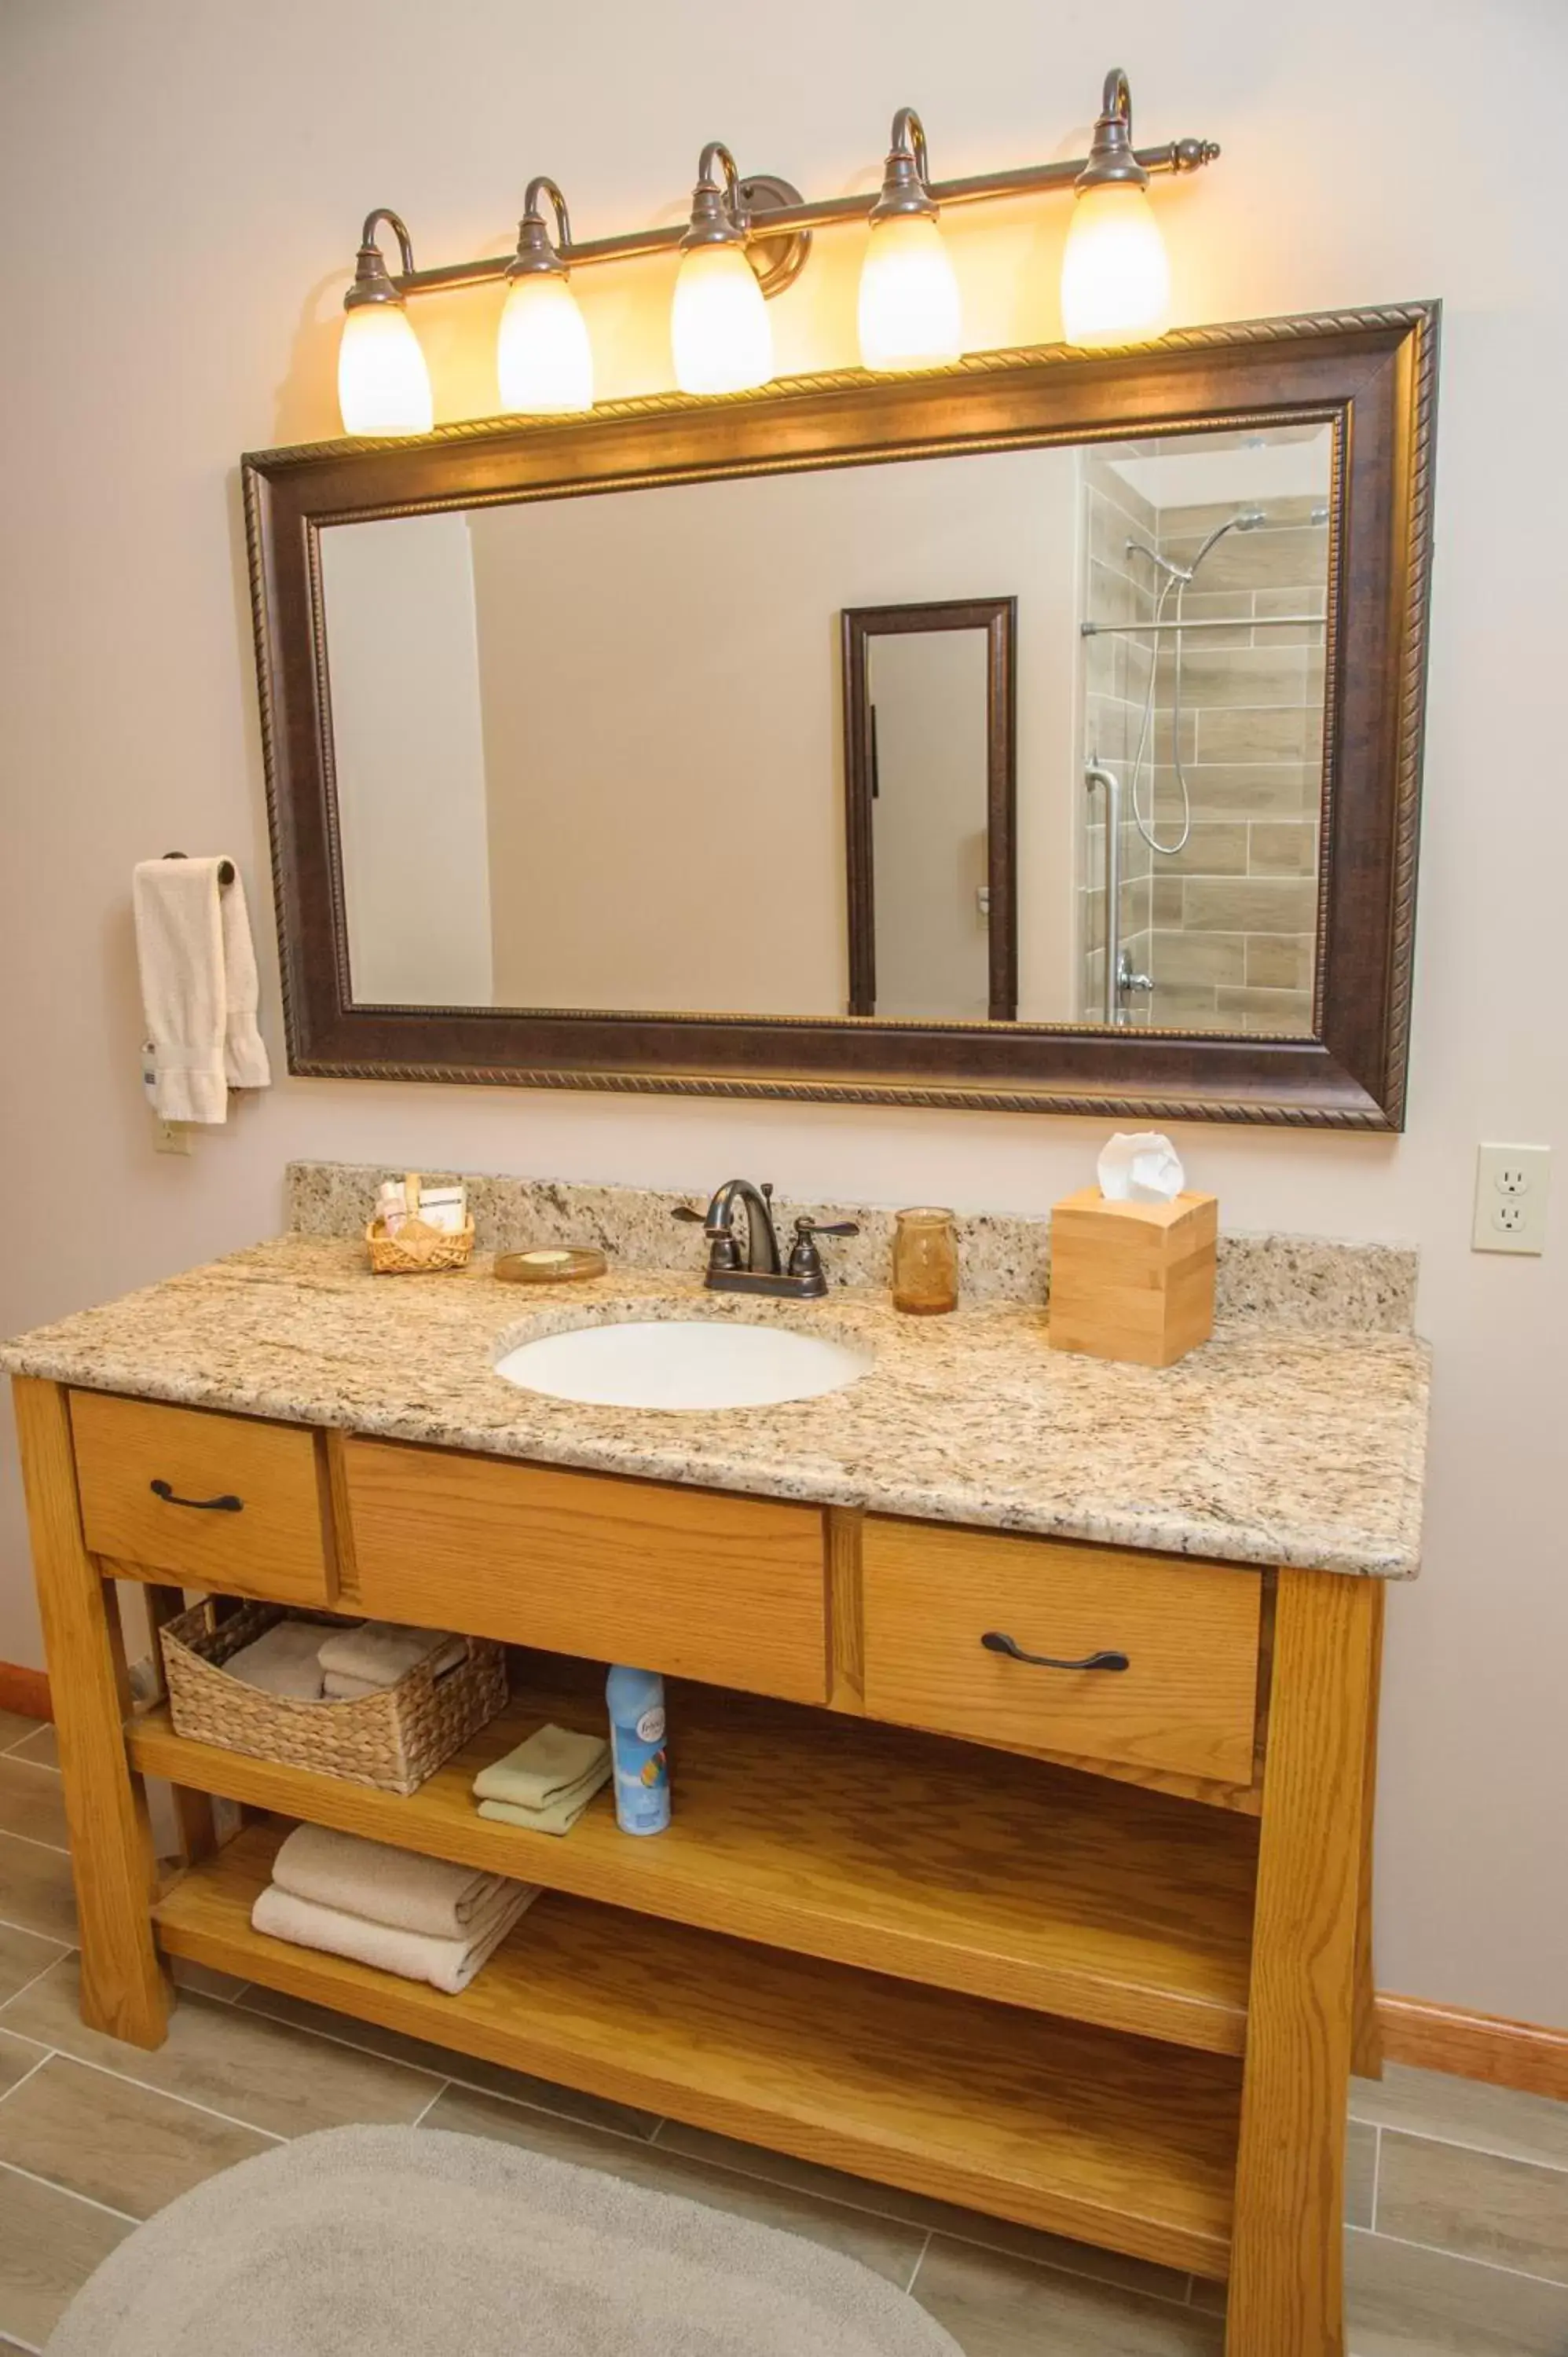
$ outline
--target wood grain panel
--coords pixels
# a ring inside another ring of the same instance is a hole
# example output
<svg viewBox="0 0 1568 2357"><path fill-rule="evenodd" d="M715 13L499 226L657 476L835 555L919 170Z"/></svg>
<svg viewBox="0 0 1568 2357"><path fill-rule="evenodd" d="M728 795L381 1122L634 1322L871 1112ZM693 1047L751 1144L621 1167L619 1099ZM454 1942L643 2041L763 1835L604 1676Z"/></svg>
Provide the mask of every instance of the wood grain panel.
<svg viewBox="0 0 1568 2357"><path fill-rule="evenodd" d="M1171 2265L1222 2276L1227 2262L1240 2072L1230 2059L1183 2052L726 1941L711 1934L645 1920L629 1938L624 1916L554 1894L537 1902L470 1988L457 1998L255 1934L248 1920L281 1834L256 1830L187 1876L157 1908L161 1939L170 1952L458 2050L815 2161Z"/></svg>
<svg viewBox="0 0 1568 2357"><path fill-rule="evenodd" d="M77 1390L70 1395L84 1524L89 1546L132 1575L178 1574L190 1585L289 1603L324 1604L331 1601L315 1434L306 1428ZM169 1501L153 1492L153 1480L167 1481L177 1500L202 1501L231 1495L242 1500L238 1512Z"/></svg>
<svg viewBox="0 0 1568 2357"><path fill-rule="evenodd" d="M823 1521L817 1508L353 1438L344 1444L343 1467L360 1599L371 1615L681 1674L812 1703L827 1699L827 1644Z"/></svg>
<svg viewBox="0 0 1568 2357"><path fill-rule="evenodd" d="M1342 2233L1345 2125L1354 2023L1357 1920L1377 1582L1282 1569L1277 1583L1273 1695L1261 1839L1227 2357L1342 2357L1344 2345Z"/></svg>
<svg viewBox="0 0 1568 2357"><path fill-rule="evenodd" d="M597 1732L605 1717L598 1678L554 1681L542 1655L507 1711L409 1799L242 1758L175 1736L163 1712L135 1724L132 1753L143 1769L282 1813L636 1910L832 1960L1214 2051L1242 2051L1257 1837L1256 1824L1014 1758L794 1706L671 1685L670 1713L675 1806L671 1828L656 1842L630 1843L618 1834L607 1792L563 1841L479 1818L470 1792L474 1776L543 1720Z"/></svg>
<svg viewBox="0 0 1568 2357"><path fill-rule="evenodd" d="M68 1394L53 1383L17 1376L13 1394L40 1610L48 1664L81 1932L82 2009L90 2024L144 2048L160 2045L166 2034L170 1991L154 1949L147 1911L154 1888L154 1858L141 1778L130 1770L121 1729L131 1703L115 1591L102 1580L84 1542L74 1468Z"/></svg>
<svg viewBox="0 0 1568 2357"><path fill-rule="evenodd" d="M875 1716L992 1742L1111 1760L1246 1786L1253 1774L1262 1575L1234 1566L1157 1558L1123 1550L868 1517L864 1540L866 1708ZM983 1649L986 1631L1006 1632L1026 1652L1075 1661L1104 1648L1124 1652L1131 1664L1124 1672L1074 1672L1032 1666Z"/></svg>

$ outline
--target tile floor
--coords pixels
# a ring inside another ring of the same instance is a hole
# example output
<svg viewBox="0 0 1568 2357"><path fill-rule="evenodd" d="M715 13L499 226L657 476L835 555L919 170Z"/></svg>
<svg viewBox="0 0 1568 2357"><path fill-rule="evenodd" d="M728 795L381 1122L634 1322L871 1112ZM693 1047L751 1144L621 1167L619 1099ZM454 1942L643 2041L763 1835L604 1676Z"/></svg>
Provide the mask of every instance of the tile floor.
<svg viewBox="0 0 1568 2357"><path fill-rule="evenodd" d="M352 2121L403 2122L502 2137L800 2233L852 2255L915 2293L971 2357L1221 2357L1223 2293L1185 2276L883 2189L459 2057L192 1967L178 1972L185 1992L166 2047L149 2055L82 2028L75 2007L72 1903L51 1731L0 1711L0 2350L38 2350L80 2283L134 2223L205 2176L288 2136ZM1357 2083L1349 2134L1346 2224L1353 2357L1568 2357L1568 2106L1394 2067L1380 2085Z"/></svg>

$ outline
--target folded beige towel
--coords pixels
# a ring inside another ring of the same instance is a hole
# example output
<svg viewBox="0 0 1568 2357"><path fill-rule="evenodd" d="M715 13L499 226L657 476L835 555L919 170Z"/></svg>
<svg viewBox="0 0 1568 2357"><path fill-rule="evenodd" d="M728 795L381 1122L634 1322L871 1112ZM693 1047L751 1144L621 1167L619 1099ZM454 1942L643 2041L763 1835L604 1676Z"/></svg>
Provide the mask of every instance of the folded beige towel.
<svg viewBox="0 0 1568 2357"><path fill-rule="evenodd" d="M398 1976L426 1983L446 1994L457 1995L466 1989L523 1911L539 1895L537 1887L512 1882L504 1889L498 1906L462 1939L438 1939L397 1929L310 1901L271 1884L259 1895L252 1910L252 1928L280 1941L350 1959Z"/></svg>
<svg viewBox="0 0 1568 2357"><path fill-rule="evenodd" d="M321 1624L285 1619L229 1658L224 1666L228 1674L249 1685L279 1697L307 1701L322 1699L325 1680L317 1657L324 1634Z"/></svg>
<svg viewBox="0 0 1568 2357"><path fill-rule="evenodd" d="M534 1810L502 1801L482 1799L478 1809L481 1817L543 1834L561 1835L570 1831L598 1791L610 1780L611 1763L607 1757L586 1777L558 1793L543 1809Z"/></svg>
<svg viewBox="0 0 1568 2357"><path fill-rule="evenodd" d="M362 1698L367 1695L383 1693L389 1690L381 1682L347 1676L340 1673L327 1672L322 1674L322 1687L325 1697L337 1700Z"/></svg>
<svg viewBox="0 0 1568 2357"><path fill-rule="evenodd" d="M301 1824L284 1841L272 1867L274 1885L294 1896L392 1928L435 1938L467 1941L499 1900L517 1887L510 1879L328 1828Z"/></svg>
<svg viewBox="0 0 1568 2357"><path fill-rule="evenodd" d="M466 1657L468 1640L450 1632L369 1621L328 1638L320 1647L319 1659L324 1674L362 1682L366 1692L392 1685L415 1667L425 1666L435 1675Z"/></svg>
<svg viewBox="0 0 1568 2357"><path fill-rule="evenodd" d="M603 1738L574 1733L548 1723L478 1774L472 1788L478 1799L502 1802L513 1806L539 1812L570 1792L609 1760L609 1746Z"/></svg>

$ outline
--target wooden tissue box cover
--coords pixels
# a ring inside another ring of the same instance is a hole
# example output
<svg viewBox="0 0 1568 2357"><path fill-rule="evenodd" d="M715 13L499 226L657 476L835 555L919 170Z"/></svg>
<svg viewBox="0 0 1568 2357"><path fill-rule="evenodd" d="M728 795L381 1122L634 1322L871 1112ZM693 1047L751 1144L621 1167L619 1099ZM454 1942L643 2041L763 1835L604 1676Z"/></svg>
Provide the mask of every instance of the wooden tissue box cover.
<svg viewBox="0 0 1568 2357"><path fill-rule="evenodd" d="M1170 1366L1212 1335L1219 1200L1213 1195L1185 1191L1169 1203L1106 1200L1096 1185L1073 1194L1054 1206L1051 1234L1049 1342L1052 1348L1156 1367Z"/></svg>

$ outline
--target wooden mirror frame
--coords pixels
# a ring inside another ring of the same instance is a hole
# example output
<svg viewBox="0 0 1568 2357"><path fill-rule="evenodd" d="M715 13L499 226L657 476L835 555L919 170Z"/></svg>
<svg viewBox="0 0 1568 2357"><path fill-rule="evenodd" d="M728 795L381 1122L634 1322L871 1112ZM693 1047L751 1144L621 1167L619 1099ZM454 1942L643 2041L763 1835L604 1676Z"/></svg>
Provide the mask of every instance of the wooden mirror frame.
<svg viewBox="0 0 1568 2357"><path fill-rule="evenodd" d="M1402 1124L1409 1027L1430 547L1438 307L1412 305L1180 330L1148 348L1092 356L1058 349L980 354L952 369L887 380L853 372L789 381L755 393L703 402L676 395L606 404L581 421L458 423L410 441L341 440L245 457L243 479L290 1071L298 1073L1396 1130ZM1311 1039L1081 1026L355 1005L350 995L318 535L333 522L884 460L1306 423L1334 427L1318 947Z"/></svg>
<svg viewBox="0 0 1568 2357"><path fill-rule="evenodd" d="M875 1017L876 993L874 816L879 780L875 709L869 689L868 643L874 637L960 630L983 631L986 638L986 706L984 726L987 823L988 1020L1012 1022L1016 1017L1018 960L1015 895L1016 733L1015 681L1017 599L1004 597L844 608L842 617L842 660L844 721L845 829L850 1016Z"/></svg>

